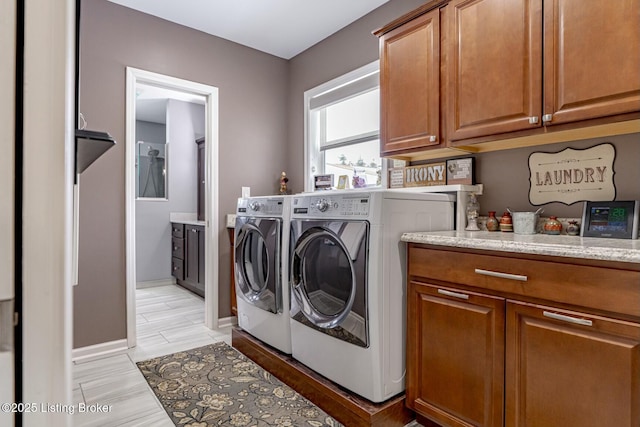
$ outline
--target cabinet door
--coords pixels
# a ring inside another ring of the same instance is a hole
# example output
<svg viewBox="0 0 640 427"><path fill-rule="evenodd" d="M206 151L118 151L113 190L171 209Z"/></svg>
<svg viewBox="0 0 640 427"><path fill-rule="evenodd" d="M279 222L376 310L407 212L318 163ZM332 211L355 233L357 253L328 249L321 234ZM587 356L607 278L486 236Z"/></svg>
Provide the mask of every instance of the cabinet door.
<svg viewBox="0 0 640 427"><path fill-rule="evenodd" d="M540 127L542 106L542 0L456 0L447 5L446 18L448 39L447 44L447 109L448 137L451 141Z"/></svg>
<svg viewBox="0 0 640 427"><path fill-rule="evenodd" d="M197 283L204 292L205 276L205 250L204 245L205 235L203 227L197 227L198 241L198 278Z"/></svg>
<svg viewBox="0 0 640 427"><path fill-rule="evenodd" d="M504 344L504 299L475 293L411 282L408 304L407 343L407 385L406 398L407 406L429 419L447 426L502 426L503 416Z"/></svg>
<svg viewBox="0 0 640 427"><path fill-rule="evenodd" d="M437 146L441 143L440 128L440 50L440 25L439 10L435 9L384 35L380 38L381 83L381 155L431 146Z"/></svg>
<svg viewBox="0 0 640 427"><path fill-rule="evenodd" d="M640 325L611 319L529 304L508 301L507 306L506 376L506 425L516 427L528 426L563 427L571 426L592 427L612 426L621 427L638 427L640 423Z"/></svg>
<svg viewBox="0 0 640 427"><path fill-rule="evenodd" d="M186 226L186 234L187 232L186 240L187 246L185 264L185 280L193 284L198 283L199 273L199 231L197 227L191 226Z"/></svg>
<svg viewBox="0 0 640 427"><path fill-rule="evenodd" d="M639 0L618 0L614 2L602 0L591 0L587 2L568 0L545 0L544 17L544 31L545 43L544 60L545 66L544 113L553 115L549 124L563 123L636 111L640 110L640 8Z"/></svg>

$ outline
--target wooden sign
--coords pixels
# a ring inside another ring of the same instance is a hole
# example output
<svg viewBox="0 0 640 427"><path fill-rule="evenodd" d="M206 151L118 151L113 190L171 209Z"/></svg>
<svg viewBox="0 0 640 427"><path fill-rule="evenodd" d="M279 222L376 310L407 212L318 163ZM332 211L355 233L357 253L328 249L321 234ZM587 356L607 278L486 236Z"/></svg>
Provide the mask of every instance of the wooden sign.
<svg viewBox="0 0 640 427"><path fill-rule="evenodd" d="M577 149L567 148L557 153L535 152L529 156L530 184L529 198L531 205L540 205L552 202L559 202L569 205L579 201L611 201L615 199L616 191L613 178L614 174L613 166L615 158L615 147L609 143L605 143L586 149Z"/></svg>
<svg viewBox="0 0 640 427"><path fill-rule="evenodd" d="M399 168L393 168L389 169L389 173L388 186L390 188L404 188L404 167Z"/></svg>
<svg viewBox="0 0 640 427"><path fill-rule="evenodd" d="M439 185L446 185L446 162L440 162L438 163L434 163L422 165L406 167L405 169L404 186L407 187L432 186Z"/></svg>

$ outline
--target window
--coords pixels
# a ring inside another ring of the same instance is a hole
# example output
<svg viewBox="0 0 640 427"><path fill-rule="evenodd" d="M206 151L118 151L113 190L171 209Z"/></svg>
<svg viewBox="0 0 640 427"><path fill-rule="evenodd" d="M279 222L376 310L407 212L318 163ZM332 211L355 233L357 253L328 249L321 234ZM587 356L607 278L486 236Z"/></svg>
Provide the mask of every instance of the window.
<svg viewBox="0 0 640 427"><path fill-rule="evenodd" d="M313 175L333 174L335 186L340 175L347 175L350 184L355 174L364 179L366 187L381 186L386 173L386 168L380 156L379 131L379 63L376 61L338 78L305 92L305 191L313 191L314 187Z"/></svg>

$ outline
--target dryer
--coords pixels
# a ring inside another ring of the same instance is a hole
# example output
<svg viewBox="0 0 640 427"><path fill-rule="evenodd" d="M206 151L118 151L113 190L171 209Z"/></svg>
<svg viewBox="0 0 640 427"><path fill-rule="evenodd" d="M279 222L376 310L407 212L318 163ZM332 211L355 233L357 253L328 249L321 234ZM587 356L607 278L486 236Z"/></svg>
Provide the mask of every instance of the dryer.
<svg viewBox="0 0 640 427"><path fill-rule="evenodd" d="M268 196L264 197L239 198L237 204L235 230L234 264L238 315L238 325L247 332L267 344L287 354L291 353L290 325L289 316L288 264L290 212L291 196Z"/></svg>
<svg viewBox="0 0 640 427"><path fill-rule="evenodd" d="M400 239L403 232L454 230L454 196L447 194L404 192L400 190L375 190L366 192L345 191L294 196L292 201L289 280L291 289L291 336L293 357L330 380L373 402L381 402L404 391L405 362L406 250Z"/></svg>

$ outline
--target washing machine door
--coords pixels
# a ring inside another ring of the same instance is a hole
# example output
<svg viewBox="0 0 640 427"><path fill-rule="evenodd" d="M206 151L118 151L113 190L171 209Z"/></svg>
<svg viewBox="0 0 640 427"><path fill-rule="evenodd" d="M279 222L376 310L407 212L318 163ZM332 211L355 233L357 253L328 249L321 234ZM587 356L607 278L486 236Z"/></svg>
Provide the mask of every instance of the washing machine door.
<svg viewBox="0 0 640 427"><path fill-rule="evenodd" d="M280 268L281 219L275 218L238 218L236 222L235 251L235 274L237 295L250 304L273 313L282 313L282 300L279 267Z"/></svg>
<svg viewBox="0 0 640 427"><path fill-rule="evenodd" d="M366 303L367 263L369 224L365 221L331 221L323 222L305 221L297 226L292 223L292 229L301 232L294 239L290 269L291 291L293 295L291 313L293 319L322 332L363 347L368 347L367 307Z"/></svg>

